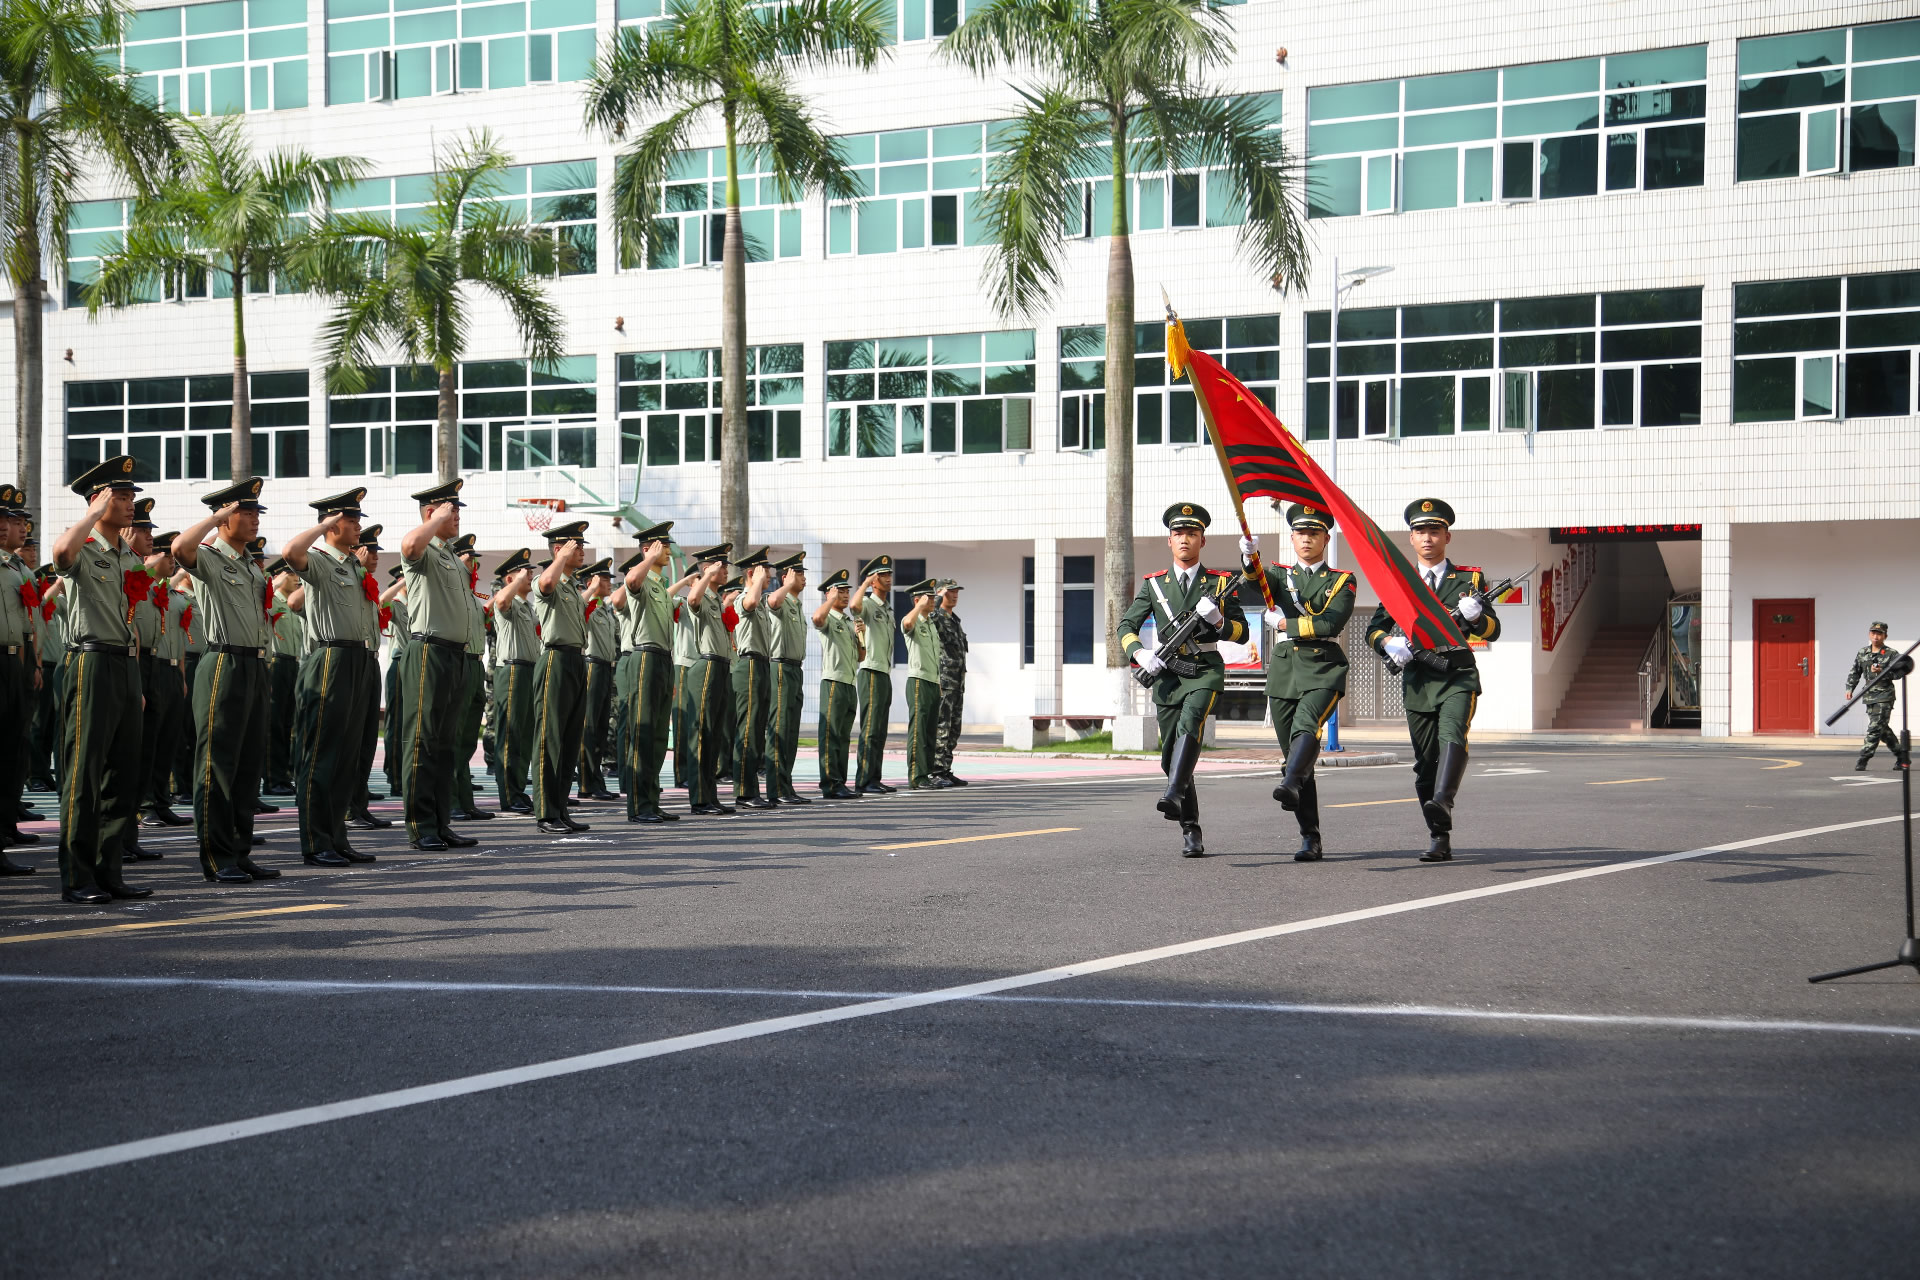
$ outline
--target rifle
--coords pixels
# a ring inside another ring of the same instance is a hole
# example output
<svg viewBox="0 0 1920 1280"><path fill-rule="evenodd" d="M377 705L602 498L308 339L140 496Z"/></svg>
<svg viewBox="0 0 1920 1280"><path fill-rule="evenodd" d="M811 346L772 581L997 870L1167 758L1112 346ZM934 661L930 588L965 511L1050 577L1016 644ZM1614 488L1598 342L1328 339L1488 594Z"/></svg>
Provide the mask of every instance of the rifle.
<svg viewBox="0 0 1920 1280"><path fill-rule="evenodd" d="M1481 601L1483 609L1489 607L1491 599L1506 592L1519 582L1528 579L1538 567L1538 563L1520 574L1512 575L1493 587L1469 594ZM1442 652L1416 647L1412 651L1412 660L1443 675L1451 669ZM1383 660L1389 675L1400 675L1406 668L1383 655ZM1465 627L1465 621L1457 607L1449 610L1449 615L1457 626ZM1405 636L1397 623L1390 634Z"/></svg>
<svg viewBox="0 0 1920 1280"><path fill-rule="evenodd" d="M1207 666L1199 657L1182 655L1178 651L1204 628L1215 634L1214 628L1198 615L1197 611L1189 609L1175 617L1161 636L1154 651L1162 658L1163 669L1182 679L1190 679L1203 673ZM1145 688L1152 688L1158 676L1135 664L1130 668L1132 676Z"/></svg>

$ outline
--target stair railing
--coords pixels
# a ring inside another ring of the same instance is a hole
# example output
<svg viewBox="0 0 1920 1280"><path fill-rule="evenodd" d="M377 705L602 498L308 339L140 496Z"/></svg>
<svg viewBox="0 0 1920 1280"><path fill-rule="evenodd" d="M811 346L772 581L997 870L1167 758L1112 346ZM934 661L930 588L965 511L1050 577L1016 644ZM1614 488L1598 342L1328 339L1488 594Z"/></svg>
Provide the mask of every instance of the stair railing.
<svg viewBox="0 0 1920 1280"><path fill-rule="evenodd" d="M1638 669L1638 682L1642 714L1642 732L1651 732L1653 710L1666 689L1667 667L1664 648L1666 637L1665 627L1657 627L1643 652Z"/></svg>

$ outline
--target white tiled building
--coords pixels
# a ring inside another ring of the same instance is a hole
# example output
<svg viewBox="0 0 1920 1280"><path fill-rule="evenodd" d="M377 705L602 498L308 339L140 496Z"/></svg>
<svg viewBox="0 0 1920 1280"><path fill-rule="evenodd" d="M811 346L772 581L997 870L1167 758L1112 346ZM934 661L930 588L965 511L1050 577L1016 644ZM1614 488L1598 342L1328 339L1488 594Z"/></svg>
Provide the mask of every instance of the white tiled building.
<svg viewBox="0 0 1920 1280"><path fill-rule="evenodd" d="M1284 296L1236 253L1230 213L1203 175L1137 181L1139 321L1153 324L1163 284L1185 317L1327 460L1327 316L1336 268L1372 270L1341 293L1339 481L1389 530L1411 497L1445 496L1461 515L1455 558L1499 577L1540 564L1490 655L1482 728L1570 725L1597 634L1635 661L1672 618L1696 621L1697 699L1701 732L1809 731L1838 692L1870 618L1887 618L1899 643L1920 634L1908 547L1920 529L1914 361L1920 340L1915 102L1920 96L1920 24L1910 3L1610 4L1579 9L1497 0L1290 5L1254 0L1229 11L1240 41L1222 91L1264 95L1316 183L1312 282ZM962 580L972 648L969 722L1112 711L1099 634L1103 459L1091 443L1107 249L1100 236L1070 246L1064 287L1045 314L1006 320L988 304L968 198L1016 94L944 64L937 39L959 4L911 0L897 14L902 39L880 71L811 76L805 88L875 185L864 206L786 205L750 182L749 340L758 350L752 536L832 571L879 551ZM170 106L246 111L256 143L367 157L378 177L346 199L404 212L436 148L467 128L490 128L519 162L513 194L592 254L590 269L555 282L575 357L553 375L530 376L500 315L488 313L462 376L471 435L467 525L494 554L534 541L517 500L542 495L590 509L627 501L695 546L717 536L716 397L719 279L705 246L713 155L695 154L670 202L681 232L654 269L617 270L608 205L615 145L581 130L579 84L594 36L656 11L640 1L526 0L423 10L387 0L233 0L140 11L125 55ZM221 465L231 308L205 298L147 305L90 321L81 308L48 317L44 449L48 481L123 447L154 468L161 519L184 523ZM432 412L400 370L384 390L330 404L313 344L320 304L287 294L253 301L249 337L272 541L303 525L305 499L366 482L372 518L406 528ZM1231 525L1223 483L1182 391L1155 389L1152 328L1142 345L1135 519L1141 572L1163 559L1159 512L1173 500L1201 501ZM79 276L124 214L107 190L76 212L72 265ZM48 523L73 519L78 502L49 482ZM1356 689L1348 715L1390 712ZM1250 513L1277 551L1278 516ZM626 543L593 514L599 546Z"/></svg>

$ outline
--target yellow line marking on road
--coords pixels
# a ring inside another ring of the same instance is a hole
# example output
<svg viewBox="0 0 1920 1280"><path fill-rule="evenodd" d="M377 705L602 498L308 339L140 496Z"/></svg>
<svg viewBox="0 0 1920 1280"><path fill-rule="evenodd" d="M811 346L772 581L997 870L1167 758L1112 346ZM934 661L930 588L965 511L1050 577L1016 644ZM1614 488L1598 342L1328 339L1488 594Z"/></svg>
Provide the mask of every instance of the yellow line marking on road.
<svg viewBox="0 0 1920 1280"><path fill-rule="evenodd" d="M1589 782L1588 785L1600 786L1605 785L1622 785L1667 780L1662 777L1645 777L1639 778L1598 781Z"/></svg>
<svg viewBox="0 0 1920 1280"><path fill-rule="evenodd" d="M126 932L205 924L260 917L312 912L333 909L345 904L307 904L294 906L206 915L177 920L143 921L89 928L64 930L0 937L0 945L29 941L110 935Z"/></svg>
<svg viewBox="0 0 1920 1280"><path fill-rule="evenodd" d="M893 850L1003 839L1078 831L1076 827L1061 827L925 841L868 846L872 850Z"/></svg>
<svg viewBox="0 0 1920 1280"><path fill-rule="evenodd" d="M1734 757L1738 759L1775 762L1768 765L1768 769L1762 771L1769 771L1802 766L1803 762L1798 760L1770 757Z"/></svg>
<svg viewBox="0 0 1920 1280"><path fill-rule="evenodd" d="M1359 807L1406 803L1417 803L1417 798L1411 797L1361 802L1348 802L1326 806L1332 808Z"/></svg>

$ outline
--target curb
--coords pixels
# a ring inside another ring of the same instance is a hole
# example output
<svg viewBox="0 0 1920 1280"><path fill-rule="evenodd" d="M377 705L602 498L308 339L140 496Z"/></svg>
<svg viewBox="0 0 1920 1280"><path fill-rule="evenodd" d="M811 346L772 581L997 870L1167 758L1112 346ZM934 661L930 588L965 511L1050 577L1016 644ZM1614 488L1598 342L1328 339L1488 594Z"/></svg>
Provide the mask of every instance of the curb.
<svg viewBox="0 0 1920 1280"><path fill-rule="evenodd" d="M1053 759L1154 761L1157 757L1155 753L1110 753L987 751L983 752L956 752L956 757L967 755L984 760L1016 758L1032 759L1049 758ZM1398 756L1391 752L1350 753L1337 756L1319 755L1317 764L1331 767L1360 767L1398 764ZM1285 759L1203 755L1201 763L1212 763L1272 767L1275 772L1284 770Z"/></svg>

